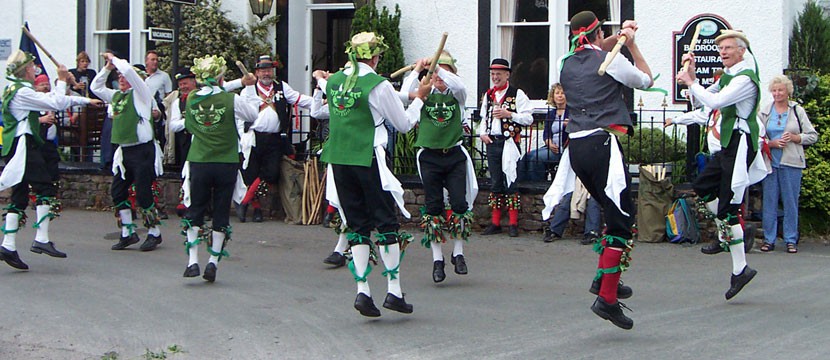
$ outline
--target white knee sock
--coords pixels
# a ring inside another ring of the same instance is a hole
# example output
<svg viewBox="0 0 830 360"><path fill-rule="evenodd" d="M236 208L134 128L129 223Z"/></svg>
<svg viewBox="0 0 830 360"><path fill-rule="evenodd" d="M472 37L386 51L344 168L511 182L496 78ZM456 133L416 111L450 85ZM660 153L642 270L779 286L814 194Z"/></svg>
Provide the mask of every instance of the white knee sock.
<svg viewBox="0 0 830 360"><path fill-rule="evenodd" d="M442 261L444 260L442 250L442 243L440 242L431 242L430 245L432 250L433 260L434 261Z"/></svg>
<svg viewBox="0 0 830 360"><path fill-rule="evenodd" d="M463 245L465 241L461 239L455 239L454 242L453 257L457 255L463 255Z"/></svg>
<svg viewBox="0 0 830 360"><path fill-rule="evenodd" d="M192 246L188 250L189 259L188 266L198 263L198 245L194 244L197 240L200 227L192 227L186 230L186 234L188 243Z"/></svg>
<svg viewBox="0 0 830 360"><path fill-rule="evenodd" d="M211 248L214 253L221 253L223 244L225 237L225 233L218 231L212 231L212 244ZM210 255L209 262L214 264L214 265L218 266L219 257L215 255Z"/></svg>
<svg viewBox="0 0 830 360"><path fill-rule="evenodd" d="M131 209L123 209L119 211L119 215L121 220L122 226L121 230L122 232L121 237L127 237L131 235L130 228L126 225L134 223L132 217L132 213Z"/></svg>
<svg viewBox="0 0 830 360"><path fill-rule="evenodd" d="M6 215L5 222L5 229L7 232L10 231L18 230L20 214L11 212ZM8 250L12 251L16 251L16 232L10 232L5 234L3 239L2 246Z"/></svg>
<svg viewBox="0 0 830 360"><path fill-rule="evenodd" d="M40 223L36 231L35 241L42 243L46 243L50 242L48 233L49 227L50 219L47 215L49 215L50 205L36 205L36 211L37 221L43 219Z"/></svg>
<svg viewBox="0 0 830 360"><path fill-rule="evenodd" d="M394 274L388 274L388 292L400 298L402 297L402 292L400 284L400 245L397 243L390 245L379 245L379 251L384 265L387 270L397 270L398 272L392 276Z"/></svg>
<svg viewBox="0 0 830 360"><path fill-rule="evenodd" d="M348 241L345 232L341 233L340 233L338 237L338 241L334 250L336 252L342 254L347 250L348 246Z"/></svg>
<svg viewBox="0 0 830 360"><path fill-rule="evenodd" d="M740 243L738 244L729 246L730 251L732 259L733 267L732 273L735 275L739 275L747 264L746 261L744 243ZM731 225L732 236L732 240L743 239L744 235L742 226L739 224Z"/></svg>
<svg viewBox="0 0 830 360"><path fill-rule="evenodd" d="M160 232L160 228L157 226L151 227L153 228L148 229L148 234L157 237L161 235Z"/></svg>
<svg viewBox="0 0 830 360"><path fill-rule="evenodd" d="M365 244L359 244L351 247L354 265L354 270L357 277L364 277L368 266L370 251L370 246ZM365 294L371 298L371 294L368 281L357 281L357 292Z"/></svg>

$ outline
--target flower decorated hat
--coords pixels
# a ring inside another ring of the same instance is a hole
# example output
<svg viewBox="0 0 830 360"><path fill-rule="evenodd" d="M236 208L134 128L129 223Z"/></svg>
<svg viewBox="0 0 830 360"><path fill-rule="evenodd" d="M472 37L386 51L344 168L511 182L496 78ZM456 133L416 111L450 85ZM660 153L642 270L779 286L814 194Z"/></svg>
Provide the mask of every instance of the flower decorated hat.
<svg viewBox="0 0 830 360"><path fill-rule="evenodd" d="M223 76L227 69L225 58L213 55L212 55L201 58L195 58L194 63L190 70L195 75L197 82L204 84L218 85L218 79Z"/></svg>

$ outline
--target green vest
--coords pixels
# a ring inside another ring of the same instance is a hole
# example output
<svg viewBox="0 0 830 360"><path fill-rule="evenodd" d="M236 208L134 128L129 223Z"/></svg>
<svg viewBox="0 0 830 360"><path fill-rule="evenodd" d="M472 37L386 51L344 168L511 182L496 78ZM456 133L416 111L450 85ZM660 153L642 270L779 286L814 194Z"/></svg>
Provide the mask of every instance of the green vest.
<svg viewBox="0 0 830 360"><path fill-rule="evenodd" d="M757 73L749 69L745 69L734 75L723 74L719 81L719 88L723 90L735 77L744 75L750 77L756 88L756 101L754 106L746 121L750 130L750 137L753 151L758 151L759 128L756 119L758 106L760 101L760 82ZM737 108L734 104L721 109L721 122L720 126L721 144L724 149L727 147L730 141L734 126L737 119Z"/></svg>
<svg viewBox="0 0 830 360"><path fill-rule="evenodd" d="M9 107L11 102L18 91L24 87L31 87L31 83L27 81L10 78L6 78L13 82L8 84L4 91L2 99L2 111L3 127L2 138L4 146L2 148L2 156L7 156L12 148L13 142L16 135L18 123L23 120L15 119L11 113ZM39 112L34 111L30 111L27 118L34 140L37 145L42 145L44 142L40 135Z"/></svg>
<svg viewBox="0 0 830 360"><path fill-rule="evenodd" d="M422 147L432 149L446 149L455 146L462 137L463 130L461 120L461 109L456 98L451 94L432 93L427 98L421 110L417 139L415 143L415 147Z"/></svg>
<svg viewBox="0 0 830 360"><path fill-rule="evenodd" d="M187 161L202 163L239 163L238 146L238 136L234 113L234 94L225 92L203 97L196 95L196 90L189 94L187 104L185 108L185 128L193 134L193 139L187 155Z"/></svg>
<svg viewBox="0 0 830 360"><path fill-rule="evenodd" d="M115 93L112 100L113 116L111 142L114 144L133 144L138 142L137 127L140 120L140 116L135 108L134 101L133 90L131 89L125 93L119 92Z"/></svg>
<svg viewBox="0 0 830 360"><path fill-rule="evenodd" d="M321 161L331 164L363 166L367 167L371 166L373 156L375 124L370 109L368 98L372 89L386 79L374 73L358 77L355 86L348 92L342 91L342 86L345 82L347 76L341 71L330 76L326 88L330 118L329 125L330 129L329 138L324 145L321 157Z"/></svg>

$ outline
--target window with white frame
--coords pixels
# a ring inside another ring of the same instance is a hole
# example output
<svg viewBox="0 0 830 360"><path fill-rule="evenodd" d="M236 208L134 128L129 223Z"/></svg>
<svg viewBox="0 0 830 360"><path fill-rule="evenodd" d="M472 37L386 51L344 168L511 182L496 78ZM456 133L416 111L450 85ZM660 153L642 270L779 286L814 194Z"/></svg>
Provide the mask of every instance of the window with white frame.
<svg viewBox="0 0 830 360"><path fill-rule="evenodd" d="M525 91L531 99L546 99L550 85L558 80L558 65L555 61L568 52L570 36L568 19L580 11L587 10L594 11L601 20L605 19L606 33L612 33L619 28L620 0L501 0L493 3L492 13L494 17L495 31L491 41L493 57L500 57L509 60L512 68L511 83Z"/></svg>
<svg viewBox="0 0 830 360"><path fill-rule="evenodd" d="M87 28L91 30L92 36L88 37L87 48L89 54L98 54L107 50L113 51L118 57L129 60L136 59L143 61L142 52L145 46L144 31L144 0L93 0L94 6L87 7ZM99 68L103 65L103 60L96 56L92 56L92 63Z"/></svg>

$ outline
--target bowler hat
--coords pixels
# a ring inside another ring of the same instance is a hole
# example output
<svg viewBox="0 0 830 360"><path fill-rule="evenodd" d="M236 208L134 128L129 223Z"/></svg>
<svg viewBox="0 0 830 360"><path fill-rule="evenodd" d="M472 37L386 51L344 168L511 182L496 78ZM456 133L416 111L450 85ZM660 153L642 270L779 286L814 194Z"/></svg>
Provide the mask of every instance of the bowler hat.
<svg viewBox="0 0 830 360"><path fill-rule="evenodd" d="M511 71L511 69L509 63L506 59L498 58L494 58L496 59L493 59L489 68L491 70L502 70Z"/></svg>

